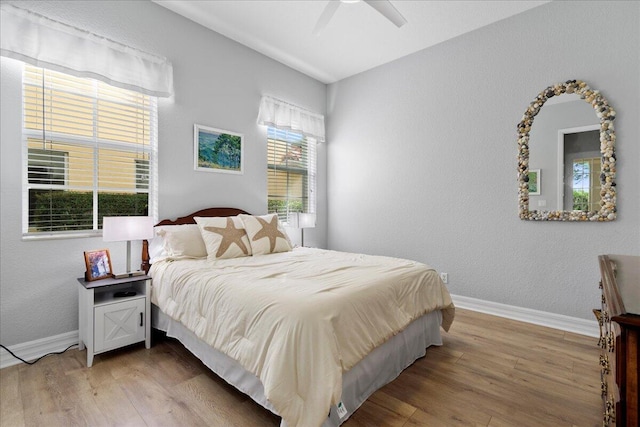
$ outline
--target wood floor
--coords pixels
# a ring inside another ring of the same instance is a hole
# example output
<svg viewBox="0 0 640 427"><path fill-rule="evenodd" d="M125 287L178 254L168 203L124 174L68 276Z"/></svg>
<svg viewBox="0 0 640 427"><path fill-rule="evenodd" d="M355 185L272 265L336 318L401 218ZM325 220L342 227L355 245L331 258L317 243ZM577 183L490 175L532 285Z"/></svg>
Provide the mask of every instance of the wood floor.
<svg viewBox="0 0 640 427"><path fill-rule="evenodd" d="M400 377L377 392L343 425L347 427L366 426L519 426L601 426L601 418L597 339L508 320L479 313L458 309L453 327L444 337L444 346L429 349L426 357L419 360L402 373ZM85 368L86 353L72 349L61 355L48 356L33 366L22 364L0 370L0 423L2 427L33 426L278 426L279 419L215 376L176 341L165 339L155 341L151 349L145 350L143 343L95 357L93 368Z"/></svg>

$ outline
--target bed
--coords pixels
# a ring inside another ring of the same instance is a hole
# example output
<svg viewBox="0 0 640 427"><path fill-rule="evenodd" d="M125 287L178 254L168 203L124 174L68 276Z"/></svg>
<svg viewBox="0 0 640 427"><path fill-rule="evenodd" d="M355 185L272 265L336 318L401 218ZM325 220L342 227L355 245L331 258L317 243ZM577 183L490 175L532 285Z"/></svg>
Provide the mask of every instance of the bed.
<svg viewBox="0 0 640 427"><path fill-rule="evenodd" d="M152 278L152 326L177 339L215 373L264 407L282 418L281 426L338 426L348 419L371 394L392 380L417 359L425 355L427 346L442 344L441 329L449 330L455 311L450 295L436 272L424 264L408 260L292 246L276 216L254 216L235 208L210 208L173 220L162 220L156 227L156 237L143 244L143 266Z"/></svg>

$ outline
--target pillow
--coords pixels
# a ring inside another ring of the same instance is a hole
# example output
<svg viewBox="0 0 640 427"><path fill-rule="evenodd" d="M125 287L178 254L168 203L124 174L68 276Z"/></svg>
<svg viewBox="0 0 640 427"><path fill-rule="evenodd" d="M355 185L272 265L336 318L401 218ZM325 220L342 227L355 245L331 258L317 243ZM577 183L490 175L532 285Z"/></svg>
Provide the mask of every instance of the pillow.
<svg viewBox="0 0 640 427"><path fill-rule="evenodd" d="M153 238L148 240L148 244L149 262L153 264L168 257L169 256L164 247L164 238L155 234Z"/></svg>
<svg viewBox="0 0 640 427"><path fill-rule="evenodd" d="M194 217L200 229L200 232L206 246L209 260L233 258L248 256L252 255L251 247L242 221L236 217Z"/></svg>
<svg viewBox="0 0 640 427"><path fill-rule="evenodd" d="M286 232L278 220L277 214L272 214L260 216L254 216L242 214L238 215L244 224L252 249L253 255L258 255L281 252L291 251L292 247L291 243Z"/></svg>
<svg viewBox="0 0 640 427"><path fill-rule="evenodd" d="M159 226L155 227L155 233L162 238L163 246L165 252L168 257L177 258L185 257L188 258L203 258L207 256L207 251L199 228L197 224L184 224L182 225L175 225Z"/></svg>

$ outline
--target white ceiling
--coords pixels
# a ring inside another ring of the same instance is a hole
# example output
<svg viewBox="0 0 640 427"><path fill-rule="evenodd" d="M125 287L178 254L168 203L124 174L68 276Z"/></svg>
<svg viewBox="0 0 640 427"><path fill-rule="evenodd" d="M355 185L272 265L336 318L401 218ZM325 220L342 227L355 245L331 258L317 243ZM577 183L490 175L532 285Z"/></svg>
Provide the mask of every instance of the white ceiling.
<svg viewBox="0 0 640 427"><path fill-rule="evenodd" d="M544 1L507 0L491 1L460 1L392 0L393 5L409 22L399 29L365 2L341 3L332 19L319 35L313 36L312 31L328 1L321 0L154 0L154 2L316 79L325 83L331 83L375 67L548 2Z"/></svg>

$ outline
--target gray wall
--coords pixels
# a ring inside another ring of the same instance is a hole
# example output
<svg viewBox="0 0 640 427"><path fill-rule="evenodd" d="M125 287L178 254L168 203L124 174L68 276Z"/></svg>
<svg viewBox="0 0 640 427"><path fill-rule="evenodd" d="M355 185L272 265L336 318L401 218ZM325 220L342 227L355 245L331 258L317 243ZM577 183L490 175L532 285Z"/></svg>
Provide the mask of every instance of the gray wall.
<svg viewBox="0 0 640 427"><path fill-rule="evenodd" d="M640 73L640 2L562 2L558 0L329 86L328 93L328 152L329 248L392 255L426 262L438 270L449 273L449 289L455 294L592 320L591 308L599 306L597 255L605 253L640 254L640 131L639 127ZM619 218L611 223L526 222L518 219L516 168L516 127L530 101L547 86L570 79L581 79L602 92L618 112L615 124L617 131Z"/></svg>
<svg viewBox="0 0 640 427"><path fill-rule="evenodd" d="M266 212L266 131L256 124L259 101L264 92L321 113L325 112L327 86L148 1L21 2L17 5L120 42L170 58L174 67L175 97L159 100L159 218L176 217L205 207L218 206L238 207L257 214ZM78 330L76 277L83 276L83 251L105 247L110 248L114 264L125 266L125 243L106 244L100 239L73 239L49 241L21 241L21 78L19 62L3 58L0 62L1 115L0 272L0 341L7 346ZM244 133L245 139L245 172L243 176L193 171L193 123ZM305 241L320 246L326 245L326 146L320 143L318 150L318 228L306 232Z"/></svg>

